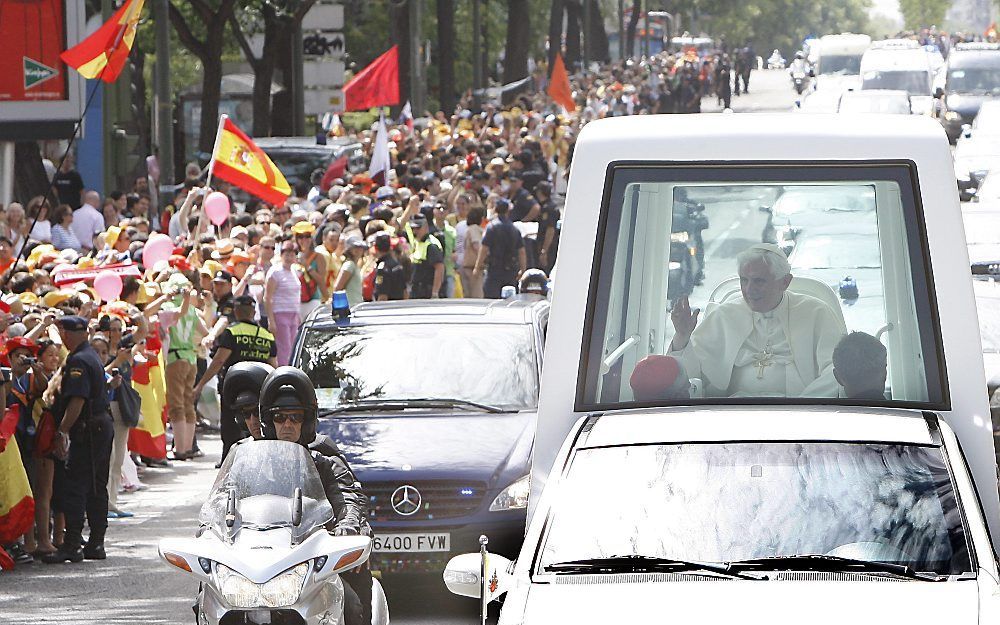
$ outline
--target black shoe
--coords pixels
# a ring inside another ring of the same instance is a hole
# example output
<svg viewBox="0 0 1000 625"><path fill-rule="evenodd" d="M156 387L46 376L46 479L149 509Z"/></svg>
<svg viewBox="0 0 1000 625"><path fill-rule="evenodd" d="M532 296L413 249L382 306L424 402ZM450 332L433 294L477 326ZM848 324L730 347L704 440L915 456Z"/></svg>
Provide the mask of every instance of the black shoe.
<svg viewBox="0 0 1000 625"><path fill-rule="evenodd" d="M24 565L33 563L35 558L24 550L20 543L14 543L4 548L8 553L16 564Z"/></svg>
<svg viewBox="0 0 1000 625"><path fill-rule="evenodd" d="M92 546L85 546L82 551L84 558L88 560L105 560L107 556L103 544Z"/></svg>
<svg viewBox="0 0 1000 625"><path fill-rule="evenodd" d="M42 556L42 562L49 564L56 564L66 562L78 563L84 561L84 553L81 547L72 547L68 546L64 543L56 552Z"/></svg>
<svg viewBox="0 0 1000 625"><path fill-rule="evenodd" d="M219 462L215 464L215 468L217 469L221 469L223 461L222 463L221 459Z"/></svg>
<svg viewBox="0 0 1000 625"><path fill-rule="evenodd" d="M143 461L146 466L151 467L157 467L164 468L170 466L169 462L165 459L156 459L145 457L143 457Z"/></svg>

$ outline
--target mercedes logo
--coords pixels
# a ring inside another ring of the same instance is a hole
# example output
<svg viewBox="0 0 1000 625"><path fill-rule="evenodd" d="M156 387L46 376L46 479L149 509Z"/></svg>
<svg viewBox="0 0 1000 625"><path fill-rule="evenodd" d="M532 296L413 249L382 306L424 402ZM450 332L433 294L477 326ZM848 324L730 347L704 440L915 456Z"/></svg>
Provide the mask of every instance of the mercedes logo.
<svg viewBox="0 0 1000 625"><path fill-rule="evenodd" d="M403 485L398 488L392 493L391 500L392 507L399 515L408 516L415 514L420 508L422 501L421 495L417 489L410 485Z"/></svg>

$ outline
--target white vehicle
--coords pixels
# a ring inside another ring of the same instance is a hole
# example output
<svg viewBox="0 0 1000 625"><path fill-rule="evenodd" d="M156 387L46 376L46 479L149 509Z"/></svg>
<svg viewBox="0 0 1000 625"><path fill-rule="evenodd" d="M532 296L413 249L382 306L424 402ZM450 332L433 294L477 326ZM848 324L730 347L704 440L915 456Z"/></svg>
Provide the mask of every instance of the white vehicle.
<svg viewBox="0 0 1000 625"><path fill-rule="evenodd" d="M846 89L860 87L861 58L872 42L868 35L844 33L833 35L826 35L820 38L818 45L814 47L816 51L815 71L816 75L815 87L817 91L830 90L838 94ZM810 55L814 54L810 49Z"/></svg>
<svg viewBox="0 0 1000 625"><path fill-rule="evenodd" d="M906 91L911 97L911 107L914 114L933 115L935 106L933 87L934 74L927 52L914 41L902 39L875 42L865 53L861 63L862 89L892 89Z"/></svg>
<svg viewBox="0 0 1000 625"><path fill-rule="evenodd" d="M371 538L364 536L330 536L325 527L335 516L312 458L303 446L285 441L265 440L234 446L218 474L209 497L198 516L201 527L196 538L169 538L159 541L159 554L167 563L201 582L196 605L198 624L218 625L228 623L299 623L305 625L342 625L346 591L339 575L364 563L371 553ZM372 622L376 625L389 624L386 598L378 581L373 579Z"/></svg>
<svg viewBox="0 0 1000 625"><path fill-rule="evenodd" d="M841 97L837 112L844 113L902 114L907 115L912 113L909 93L905 91L897 90L865 89L867 90L847 91Z"/></svg>
<svg viewBox="0 0 1000 625"><path fill-rule="evenodd" d="M921 625L991 623L1000 617L996 545L1000 537L1000 497L976 312L960 211L950 174L949 146L939 123L921 116L825 115L689 116L686 119L614 118L589 124L579 135L548 337L531 477L527 534L517 561L487 557L485 576L475 555L461 556L449 564L444 581L457 593L490 598L506 592L499 624L692 622L786 624L902 621ZM782 189L867 187L875 198L851 231L852 247L826 243L849 233L823 206L802 205L803 235L820 244L816 262L800 262L771 312L750 313L750 303L760 301L757 281L740 256L759 240L762 201ZM700 377L688 356L675 349L666 255L676 197L696 198L714 226L704 231L706 282L689 296L691 305L705 310L691 339ZM780 303L810 301L838 345L847 330L869 334L885 348L880 377L878 355L843 359L835 375L828 364L832 347L804 341L801 322ZM852 319L846 295L813 267L866 271L868 315ZM749 327L784 327L791 357L738 362L756 332ZM634 384L638 373L667 354L686 367ZM651 380L671 392L648 393Z"/></svg>

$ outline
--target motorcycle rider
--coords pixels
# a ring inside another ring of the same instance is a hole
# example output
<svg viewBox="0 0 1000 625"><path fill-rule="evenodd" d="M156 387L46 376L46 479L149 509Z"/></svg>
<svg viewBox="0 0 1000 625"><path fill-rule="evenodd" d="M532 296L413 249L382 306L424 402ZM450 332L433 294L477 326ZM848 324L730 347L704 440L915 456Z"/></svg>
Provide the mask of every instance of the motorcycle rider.
<svg viewBox="0 0 1000 625"><path fill-rule="evenodd" d="M548 277L545 272L540 269L533 268L525 271L521 276L518 285L518 299L544 300L548 294Z"/></svg>
<svg viewBox="0 0 1000 625"><path fill-rule="evenodd" d="M309 449L336 517L327 526L334 536L353 535L371 535L371 529L366 520L367 500L361 487L340 451L328 437L316 435L318 404L314 387L306 374L296 367L282 366L270 373L260 387L260 417L264 439L295 442ZM368 565L363 565L340 576L345 585L345 619L348 625L371 625L372 579Z"/></svg>
<svg viewBox="0 0 1000 625"><path fill-rule="evenodd" d="M801 74L803 82L804 84L809 72L809 65L803 52L801 51L796 53L794 60L789 64L789 74L794 82L796 75Z"/></svg>

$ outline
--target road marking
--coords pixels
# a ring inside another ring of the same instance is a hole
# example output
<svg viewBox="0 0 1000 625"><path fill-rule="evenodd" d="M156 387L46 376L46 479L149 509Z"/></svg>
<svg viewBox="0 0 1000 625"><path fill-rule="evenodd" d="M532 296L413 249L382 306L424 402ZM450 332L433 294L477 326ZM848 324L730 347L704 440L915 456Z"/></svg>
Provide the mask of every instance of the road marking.
<svg viewBox="0 0 1000 625"><path fill-rule="evenodd" d="M742 223L750 214L752 208L748 207L743 210L727 229L720 234L710 245L706 247L705 256L707 258L715 255L715 253L734 231L737 230Z"/></svg>

